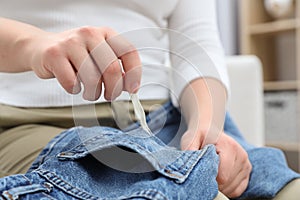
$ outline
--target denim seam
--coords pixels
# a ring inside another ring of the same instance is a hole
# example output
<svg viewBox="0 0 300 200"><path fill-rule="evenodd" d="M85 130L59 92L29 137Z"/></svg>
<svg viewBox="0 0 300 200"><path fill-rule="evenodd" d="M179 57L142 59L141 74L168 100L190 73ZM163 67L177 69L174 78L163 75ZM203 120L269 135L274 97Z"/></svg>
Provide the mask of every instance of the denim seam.
<svg viewBox="0 0 300 200"><path fill-rule="evenodd" d="M37 168L36 172L47 180L52 183L63 191L77 198L88 199L95 200L99 200L99 198L94 196L93 195L74 186L68 183L62 179L58 177L55 173L44 170L38 169ZM65 186L67 186L71 188L71 190L66 188ZM76 191L71 191L74 190ZM49 176L50 175L52 176Z"/></svg>
<svg viewBox="0 0 300 200"><path fill-rule="evenodd" d="M144 190L139 191L132 195L128 196L122 196L115 198L107 198L103 199L98 197L96 197L86 192L81 189L75 187L66 182L57 176L55 173L44 170L36 170L38 174L45 178L50 182L52 182L55 186L59 188L63 191L77 198L96 200L101 200L99 199L105 200L122 199L126 199L134 197L145 197L150 198L154 200L169 200L159 191L154 189ZM50 174L60 181L59 183L55 180L50 177L47 176L47 174ZM61 184L63 181L63 184L67 185L73 189L71 190L66 188ZM74 189L79 191L77 192L71 191ZM43 194L46 195L48 194Z"/></svg>
<svg viewBox="0 0 300 200"><path fill-rule="evenodd" d="M168 198L164 196L161 192L155 189L147 189L149 190L144 190L140 191L135 194L131 195L125 198L131 198L136 196L140 197L144 197L151 198L151 200L168 200ZM153 192L153 194L148 194L152 192Z"/></svg>
<svg viewBox="0 0 300 200"><path fill-rule="evenodd" d="M30 179L26 177L26 175L25 174L21 174L22 177L27 181L28 181L28 186L29 184L32 185L32 183Z"/></svg>
<svg viewBox="0 0 300 200"><path fill-rule="evenodd" d="M188 158L183 158L187 154L183 154L177 158L174 162L166 166L163 166L156 157L152 155L154 153L145 148L145 147L126 139L122 142L126 142L129 146L132 146L130 148L140 153L145 159L149 159L144 154L151 156L151 160L155 161L155 165L156 165L160 168L156 170L162 171L160 170L162 170L170 176L179 179L181 179L185 177L198 161L204 154L207 150L207 148L202 150L201 154L199 154L196 150L195 152L191 152ZM88 149L82 150L82 148L86 148L85 145L90 144L95 142L99 139L103 137L103 135L101 135L90 139L83 144L78 145L67 152L69 152L77 154L77 155L82 154L82 156L84 156L92 153L98 149L99 149L99 147L95 147L91 149ZM180 159L187 161L180 166L176 166L176 164L175 163ZM112 140L109 144L108 143L106 147L103 148L107 148L109 145L113 145L113 144L117 145L118 141ZM169 172L166 171L168 168L175 172L179 173L180 174L176 174ZM189 166L187 170L181 170L187 165ZM167 147L166 145L164 146L160 144L157 144L161 147Z"/></svg>
<svg viewBox="0 0 300 200"><path fill-rule="evenodd" d="M103 133L100 135L94 136L85 141L73 148L74 149L87 146L88 145L95 144L93 143L100 141L98 140L106 137L109 136L113 135L111 133L107 132L108 133Z"/></svg>
<svg viewBox="0 0 300 200"><path fill-rule="evenodd" d="M86 155L91 153L99 149L99 150L104 149L109 147L109 145L125 145L123 144L116 144L119 142L114 139L111 140L110 143L106 144L107 146L102 148L96 147L95 147L91 149L86 148L86 146L86 145L91 144L98 141L98 139L100 139L104 137L105 136L104 134L100 136L96 136L81 144L80 144L73 148L68 151L67 152ZM127 139L123 141L128 144L133 146L133 147L127 147L130 148L135 151L134 147L138 149L137 150L141 151L148 154L153 158L154 158L161 168L163 168L163 167L157 159L152 154L148 149L143 146L133 142L130 140ZM164 148L167 147L166 145L162 146L164 145L159 144L159 146ZM86 149L83 149L81 148L85 148ZM108 135L107 133L106 137ZM111 135L110 133L109 135Z"/></svg>
<svg viewBox="0 0 300 200"><path fill-rule="evenodd" d="M57 200L57 199L52 197L52 196L49 195L44 192L42 192L43 195L48 198L52 200Z"/></svg>
<svg viewBox="0 0 300 200"><path fill-rule="evenodd" d="M187 162L183 164L178 168L177 167L173 167L173 164L169 165L165 168L165 172L169 174L169 175L173 177L177 177L176 183L183 183L190 172L196 164L191 164L187 170L182 170L183 167L188 165L189 161ZM198 159L193 158L193 163L197 163ZM192 155L187 158L187 159L191 159L192 156L196 154L192 154ZM182 175L175 174L172 172L178 172ZM172 170L169 170L170 169Z"/></svg>
<svg viewBox="0 0 300 200"><path fill-rule="evenodd" d="M192 159L192 158L195 153L194 152L192 153L187 157L189 158L183 159L181 158L186 156L184 155L183 155L178 158L176 158L178 159L169 165L167 167L175 171L182 171L182 168L187 165L190 159ZM185 160L188 162L184 162L181 166L176 167L178 166L176 166L177 160ZM193 158L193 160L197 160L195 159Z"/></svg>
<svg viewBox="0 0 300 200"><path fill-rule="evenodd" d="M149 151L145 148L137 143L135 143L129 140L126 140L124 141L128 143L128 145L130 145L134 146L134 148L130 147L135 151L140 151L137 153L141 152L143 152L152 157L153 159L160 168L160 169L164 169L165 167L160 164L160 163L155 156L152 155L152 152ZM88 149L87 152L87 153L91 153L95 151L96 151L97 148L94 148L89 151ZM142 154L144 153L141 153L141 157L142 155L147 161L147 158ZM103 149L107 148L111 144L108 144L108 146L104 148L101 149ZM115 143L115 141L114 143L112 140L111 145ZM135 148L137 149L134 149Z"/></svg>
<svg viewBox="0 0 300 200"><path fill-rule="evenodd" d="M183 154L177 158L174 162L170 164L165 166L161 165L158 159L154 156L152 154L148 149L140 145L129 140L128 140L123 141L128 143L127 144L131 146L132 149L140 153L144 158L149 160L144 154L151 156L151 160L155 162L155 164L159 167L158 171L159 171L165 175L167 174L169 177L176 178L176 182L182 183L188 175L193 168L198 162L201 157L206 153L208 148L206 148L202 149L201 154L197 151L191 152L188 156L188 158L184 158L187 154ZM76 148L83 148L80 145L72 149L74 151L71 153L81 154L85 155L93 152L96 151L97 147L94 148L83 152L74 152ZM176 162L180 159L186 161L186 162L179 166L176 166ZM117 141L110 141L111 144L106 144L108 145L107 147L112 144L117 143ZM188 165L188 169L182 169ZM168 171L168 169L170 169L173 171ZM180 180L180 179L184 179L184 180Z"/></svg>
<svg viewBox="0 0 300 200"><path fill-rule="evenodd" d="M188 158L183 159L181 158L186 156L184 155L182 155L178 158L172 163L165 167L167 167L171 169L171 170L178 171L182 171L183 173L187 173L185 172L190 170L181 170L186 166L192 166L188 168L190 169L193 168L194 164L198 162L199 158L202 158L205 153L207 152L208 148L204 148L206 149L202 149L200 154L199 155L198 151L195 151L190 154ZM177 167L176 164L177 160L179 160L180 159L187 161L181 165Z"/></svg>
<svg viewBox="0 0 300 200"><path fill-rule="evenodd" d="M209 147L209 146L203 149L199 155L197 151L193 152L189 158L184 160L187 160L187 162L182 165L178 168L179 167L172 167L173 163L168 166L170 170L171 168L170 172L172 172L171 170L178 171L180 171L183 176L178 180L175 182L179 183L183 183L185 180L189 175L192 170L197 164L201 158L202 158L205 153L207 153L210 148ZM188 166L188 168L184 170L181 170L186 166ZM176 163L176 162L177 161L173 162ZM165 169L168 170L168 168Z"/></svg>
<svg viewBox="0 0 300 200"><path fill-rule="evenodd" d="M198 160L198 154L196 151L192 153L189 157L185 159L184 160L188 161L179 167L183 167L187 165L192 162L190 160L192 159L193 163L189 169L184 171L180 171L180 168L174 169L173 167L172 171L167 171L168 166L171 167L178 159L182 159L183 155L179 156L172 164L165 166L162 165L156 157L152 155L153 153L151 152L146 148L140 145L129 140L124 140L127 144L131 146L130 148L136 151L142 155L145 159L149 161L149 157L146 157L145 154L146 154L151 157L150 164L154 164L151 162L155 162L154 167L155 169L155 166L159 166L158 167L157 171L161 173L165 176L174 178L175 180L179 182L183 182L182 180L178 180L184 178L188 175L190 170L194 167ZM88 154L91 154L98 149L99 151L99 147L95 147L92 149L87 149L84 151L75 151L77 147L78 148L82 148L82 146L78 145L78 146L69 151L67 151L77 155L81 154L80 158L83 157ZM118 145L117 143L119 142L115 141L110 141L105 148L108 148L110 144L111 145ZM72 160L75 160L79 158L77 158L58 155L60 157L64 158L68 158ZM204 154L199 154L202 155ZM196 158L191 158L194 157Z"/></svg>

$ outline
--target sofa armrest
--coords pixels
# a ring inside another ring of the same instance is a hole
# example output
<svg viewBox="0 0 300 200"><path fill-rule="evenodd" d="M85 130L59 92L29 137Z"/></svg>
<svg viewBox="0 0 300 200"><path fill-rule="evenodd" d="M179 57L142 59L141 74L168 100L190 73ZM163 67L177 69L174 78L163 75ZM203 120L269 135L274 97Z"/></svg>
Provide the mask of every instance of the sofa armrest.
<svg viewBox="0 0 300 200"><path fill-rule="evenodd" d="M263 98L263 92L262 69L262 65L259 59L255 56L231 56L227 57L226 61L228 68L228 72L231 85L231 93L228 106L228 109L232 117L236 123L246 139L248 141L252 144L259 146L263 146L265 144L264 133L264 121Z"/></svg>

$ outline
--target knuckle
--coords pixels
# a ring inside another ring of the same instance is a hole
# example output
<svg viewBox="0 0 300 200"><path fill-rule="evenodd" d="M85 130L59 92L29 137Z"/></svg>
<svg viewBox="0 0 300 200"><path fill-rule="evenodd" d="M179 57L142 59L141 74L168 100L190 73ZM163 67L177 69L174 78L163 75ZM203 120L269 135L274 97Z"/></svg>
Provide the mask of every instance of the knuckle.
<svg viewBox="0 0 300 200"><path fill-rule="evenodd" d="M53 45L52 45L46 48L44 54L44 58L54 57L58 57L62 55L62 51L60 46L57 44Z"/></svg>
<svg viewBox="0 0 300 200"><path fill-rule="evenodd" d="M135 46L133 44L129 43L128 43L125 48L125 52L128 52L126 53L127 55L138 56L139 55L137 50Z"/></svg>
<svg viewBox="0 0 300 200"><path fill-rule="evenodd" d="M240 161L242 159L244 161L246 160L248 155L247 156L247 152L236 142L234 140L232 144L231 142L231 145L233 149L234 152L236 152L236 155L240 157Z"/></svg>
<svg viewBox="0 0 300 200"><path fill-rule="evenodd" d="M218 176L217 180L220 186L221 185L226 185L227 184L229 180L229 176L225 174L220 175Z"/></svg>
<svg viewBox="0 0 300 200"><path fill-rule="evenodd" d="M236 186L236 188L233 192L232 191L230 195L227 195L231 198L236 198L242 195L242 193L246 190L248 183L249 182L245 180L241 182L237 188Z"/></svg>
<svg viewBox="0 0 300 200"><path fill-rule="evenodd" d="M229 179L228 177L224 177L220 179L220 183L223 185L226 185L228 183Z"/></svg>
<svg viewBox="0 0 300 200"><path fill-rule="evenodd" d="M68 37L65 41L64 41L66 45L70 47L76 45L78 45L80 42L78 38L73 36Z"/></svg>
<svg viewBox="0 0 300 200"><path fill-rule="evenodd" d="M106 26L100 28L102 32L109 34L109 35L112 34L116 33L116 31L110 27Z"/></svg>
<svg viewBox="0 0 300 200"><path fill-rule="evenodd" d="M95 27L89 26L82 26L84 27L80 27L78 30L78 34L81 36L86 37L95 37L97 34L97 29Z"/></svg>
<svg viewBox="0 0 300 200"><path fill-rule="evenodd" d="M34 70L35 73L39 78L44 79L54 78L55 77L52 72L54 67L50 66L47 66L45 63L44 65L42 64L43 67L37 70Z"/></svg>
<svg viewBox="0 0 300 200"><path fill-rule="evenodd" d="M246 170L250 173L252 170L252 164L249 162L248 161L246 168Z"/></svg>
<svg viewBox="0 0 300 200"><path fill-rule="evenodd" d="M250 163L249 160L249 159L248 155L246 151L244 151L241 153L242 161L242 162L246 163Z"/></svg>
<svg viewBox="0 0 300 200"><path fill-rule="evenodd" d="M115 62L114 63L110 65L105 69L104 74L110 75L114 75L120 73L121 70L119 64Z"/></svg>
<svg viewBox="0 0 300 200"><path fill-rule="evenodd" d="M236 190L232 192L229 196L231 198L236 198L240 196L242 194L243 190L239 188L236 189Z"/></svg>

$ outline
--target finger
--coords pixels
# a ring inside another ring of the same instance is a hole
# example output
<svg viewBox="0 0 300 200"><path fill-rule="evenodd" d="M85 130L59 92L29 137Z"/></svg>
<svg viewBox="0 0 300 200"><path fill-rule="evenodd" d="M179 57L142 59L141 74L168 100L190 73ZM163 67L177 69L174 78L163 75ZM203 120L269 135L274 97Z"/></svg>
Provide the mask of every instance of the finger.
<svg viewBox="0 0 300 200"><path fill-rule="evenodd" d="M237 153L235 148L232 147L235 147L236 142L231 138L225 134L221 134L220 138L216 145L216 150L220 160L219 165L217 180L220 189L224 188L228 182L231 176L231 171L234 167L235 162L237 158Z"/></svg>
<svg viewBox="0 0 300 200"><path fill-rule="evenodd" d="M56 78L61 85L68 93L72 94L76 94L80 92L81 90L80 82L79 81L73 68L73 67L69 61L65 58L57 58L54 63L54 59L53 58L53 63L49 63L50 65L50 67L49 67Z"/></svg>
<svg viewBox="0 0 300 200"><path fill-rule="evenodd" d="M219 189L224 193L227 195L230 195L230 197L236 197L240 195L246 189L249 179L252 168L250 161L249 162L247 154L242 148L241 150L237 149L238 153L234 162L234 166L231 171L231 175L229 179L228 180L228 184L224 185L224 187ZM244 184L247 183L246 185Z"/></svg>
<svg viewBox="0 0 300 200"><path fill-rule="evenodd" d="M107 44L105 40L100 43L93 49L92 49L90 54L93 60L96 64L102 75L102 77L105 87L105 99L109 100L113 100L118 96L121 94L123 86L123 80L121 67L119 64L118 58L117 57L114 53L110 46ZM89 49L91 48L90 46Z"/></svg>
<svg viewBox="0 0 300 200"><path fill-rule="evenodd" d="M242 182L240 182L238 187L234 188L234 192L233 190L228 196L231 198L236 198L242 195L246 190L248 186L249 180L249 178L244 179Z"/></svg>
<svg viewBox="0 0 300 200"><path fill-rule="evenodd" d="M232 182L232 184L228 186L228 192L232 195L230 196L235 196L239 195L246 190L247 187L250 179L250 175L252 170L252 166L247 155L247 160L245 161L241 160L242 162L240 166L242 166L239 173L237 177L239 177L240 177L240 180L237 179L239 178L236 178L236 180Z"/></svg>
<svg viewBox="0 0 300 200"><path fill-rule="evenodd" d="M234 163L236 158L236 155L230 155L226 154L226 152L223 153L221 150L219 153L220 160L218 172L217 179L218 185L219 183L219 188L220 190L224 189L230 180L231 174L234 167Z"/></svg>
<svg viewBox="0 0 300 200"><path fill-rule="evenodd" d="M76 47L70 48L69 55L68 54L69 59L73 65L73 67L77 70L77 74L80 80L83 84L84 85L84 89L83 98L87 100L92 101L96 100L100 97L101 93L102 85L101 73L96 64L88 53L85 47L79 46L81 47Z"/></svg>
<svg viewBox="0 0 300 200"><path fill-rule="evenodd" d="M183 134L183 135L181 139L181 149L184 150L199 150L201 146L201 134L199 134L193 131L189 130Z"/></svg>
<svg viewBox="0 0 300 200"><path fill-rule="evenodd" d="M192 134L187 132L182 136L181 141L181 149L184 150L190 150L194 151L199 150L199 145L200 145L195 138L194 134Z"/></svg>
<svg viewBox="0 0 300 200"><path fill-rule="evenodd" d="M249 181L250 175L246 170L241 170L236 176L224 189L220 190L223 193L227 196L231 198L235 198L240 196L246 189L248 185Z"/></svg>
<svg viewBox="0 0 300 200"><path fill-rule="evenodd" d="M124 90L129 92L132 93L136 93L138 90L140 86L142 73L142 67L140 59L138 54L137 51L133 51L129 53L122 56L121 55L121 59L125 73L124 82Z"/></svg>
<svg viewBox="0 0 300 200"><path fill-rule="evenodd" d="M83 98L86 100L90 101L94 101L98 99L99 99L102 91L102 80L101 76L98 80L98 82L94 81L91 81L92 84L93 82L93 86L91 87L88 86L88 84L86 84L85 88L90 88L88 89L84 89Z"/></svg>
<svg viewBox="0 0 300 200"><path fill-rule="evenodd" d="M125 74L124 86L124 90L129 91L127 92L133 93L137 92L138 89L140 85L142 72L142 66L140 58L138 52L134 46L123 37L121 35L111 34L114 35L114 36L107 39L107 42L110 46L119 59L121 60Z"/></svg>
<svg viewBox="0 0 300 200"><path fill-rule="evenodd" d="M123 87L123 80L122 71L118 61L114 61L103 73L103 76L105 88L105 99L109 100L113 100L121 94Z"/></svg>
<svg viewBox="0 0 300 200"><path fill-rule="evenodd" d="M84 89L83 98L90 101L94 101L100 98L100 97L102 90L102 76L100 71L97 66L89 55L88 54L86 59L85 59L78 72L78 77L79 75L80 79L84 86Z"/></svg>
<svg viewBox="0 0 300 200"><path fill-rule="evenodd" d="M238 181L242 181L242 178L245 178L240 176L244 175L243 174L243 168L241 167L235 162L235 163L231 169L230 170L230 174L228 174L228 176L226 180L223 184L219 186L219 190L223 192L227 191L227 192L232 190L233 188L238 186Z"/></svg>
<svg viewBox="0 0 300 200"><path fill-rule="evenodd" d="M106 39L116 34L112 29L106 28L82 27L79 31L80 36L85 39L85 43L90 56L100 71L105 88L105 98L108 100L112 100L121 94L123 86L123 81L119 81L120 79L122 80L122 74L121 69L117 62L118 59L111 47L106 43Z"/></svg>

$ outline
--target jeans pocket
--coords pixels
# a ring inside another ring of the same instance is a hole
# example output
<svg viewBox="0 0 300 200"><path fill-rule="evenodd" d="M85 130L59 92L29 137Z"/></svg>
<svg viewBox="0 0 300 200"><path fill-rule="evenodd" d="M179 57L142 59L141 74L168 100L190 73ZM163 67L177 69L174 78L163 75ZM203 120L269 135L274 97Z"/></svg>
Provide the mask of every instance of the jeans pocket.
<svg viewBox="0 0 300 200"><path fill-rule="evenodd" d="M43 177L66 193L74 196L79 197L83 194L87 197L105 199L196 199L200 196L207 197L214 197L217 193L217 188L216 179L218 156L216 155L214 146L210 145L198 151L182 151L166 145L158 138L154 136L149 136L146 132L141 129L136 129L129 132L123 132L115 129L102 127L95 127L91 128L79 128L77 132L80 139L77 138L78 143L75 145L69 145L49 161L45 162L37 171Z"/></svg>
<svg viewBox="0 0 300 200"><path fill-rule="evenodd" d="M137 173L148 172L152 170L159 172L160 174L173 180L179 183L183 183L192 171L194 167L209 148L213 146L207 146L201 150L197 151L182 151L166 145L154 136L150 137L141 130L136 130L139 134L126 133L110 128L99 129L99 135L95 136L84 141L79 145L67 151L62 152L57 155L57 158L62 161L65 160L77 160L85 157L91 155L97 159L110 167L114 168L119 167L117 170L128 172Z"/></svg>

